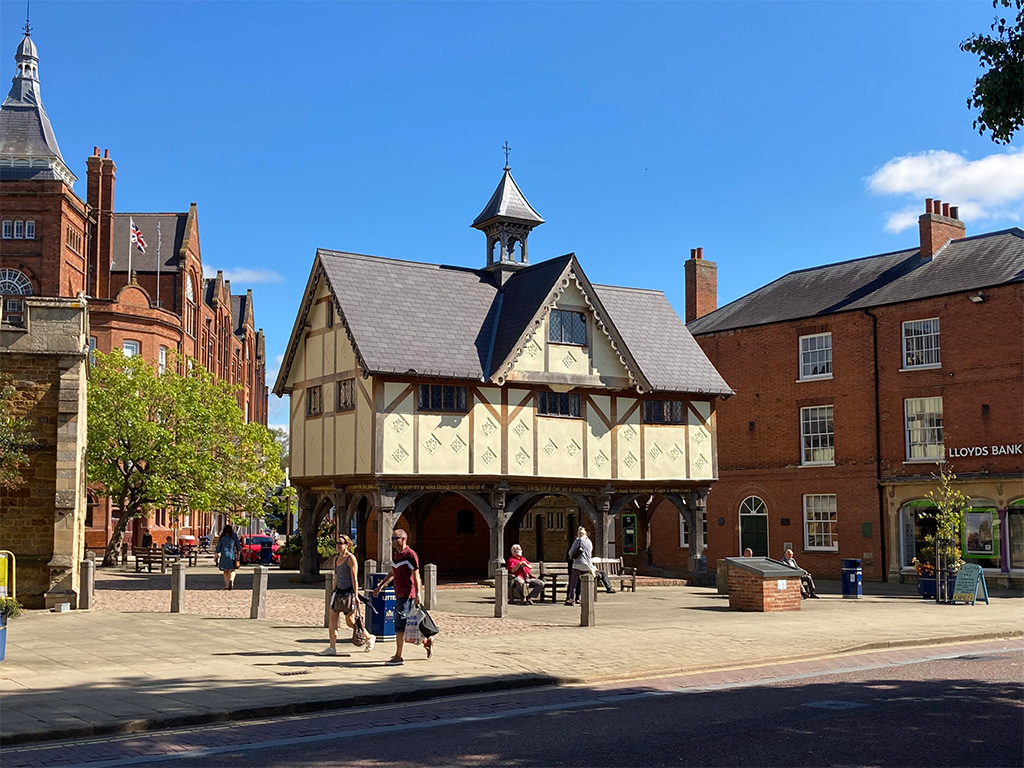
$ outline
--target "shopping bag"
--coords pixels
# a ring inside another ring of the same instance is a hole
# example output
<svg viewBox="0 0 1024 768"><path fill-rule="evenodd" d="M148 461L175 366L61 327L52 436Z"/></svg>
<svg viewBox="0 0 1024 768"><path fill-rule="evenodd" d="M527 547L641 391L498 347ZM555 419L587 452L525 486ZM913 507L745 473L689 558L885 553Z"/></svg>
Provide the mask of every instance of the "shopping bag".
<svg viewBox="0 0 1024 768"><path fill-rule="evenodd" d="M406 643L419 644L423 641L424 637L420 632L419 628L422 612L420 609L410 611L404 632L404 639Z"/></svg>
<svg viewBox="0 0 1024 768"><path fill-rule="evenodd" d="M418 632L426 639L438 634L439 630L433 619L425 609L420 608L419 611L421 614L418 626Z"/></svg>

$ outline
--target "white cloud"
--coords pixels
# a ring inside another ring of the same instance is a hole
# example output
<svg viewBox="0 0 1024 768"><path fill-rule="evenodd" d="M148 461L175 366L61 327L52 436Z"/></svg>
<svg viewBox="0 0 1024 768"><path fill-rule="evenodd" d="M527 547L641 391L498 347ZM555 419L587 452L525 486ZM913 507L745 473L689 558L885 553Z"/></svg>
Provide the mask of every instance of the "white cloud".
<svg viewBox="0 0 1024 768"><path fill-rule="evenodd" d="M284 277L273 270L248 268L229 268L223 270L224 279L236 283L254 284L259 283L284 283ZM211 265L203 265L204 278L211 279L216 276L218 268Z"/></svg>
<svg viewBox="0 0 1024 768"><path fill-rule="evenodd" d="M267 367L266 374L266 381L268 385L273 386L284 358L284 354L277 354L274 358L272 363Z"/></svg>
<svg viewBox="0 0 1024 768"><path fill-rule="evenodd" d="M972 161L959 154L942 150L934 150L895 158L887 162L867 179L867 186L873 194L912 197L914 204L889 213L885 228L889 232L899 232L914 226L923 210L922 201L929 196L960 207L960 219L969 222L1000 219L1019 222L1024 208L1024 149L1009 150Z"/></svg>

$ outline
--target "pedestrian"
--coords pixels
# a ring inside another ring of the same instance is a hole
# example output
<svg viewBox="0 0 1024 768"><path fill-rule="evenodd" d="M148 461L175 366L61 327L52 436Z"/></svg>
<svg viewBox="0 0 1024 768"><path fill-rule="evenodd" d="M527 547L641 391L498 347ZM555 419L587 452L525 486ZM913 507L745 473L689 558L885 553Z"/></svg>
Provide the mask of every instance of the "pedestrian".
<svg viewBox="0 0 1024 768"><path fill-rule="evenodd" d="M393 581L396 597L394 620L394 627L396 634L396 654L384 664L390 666L398 666L404 663L403 657L404 635L409 615L412 610L420 606L421 584L418 558L415 552L407 546L408 534L402 529L394 529L391 539L393 554L393 565L388 575L379 583L373 592L374 597L378 596L381 590ZM426 638L423 643L428 659L432 656L433 638Z"/></svg>
<svg viewBox="0 0 1024 768"><path fill-rule="evenodd" d="M807 571L801 568L797 563L792 549L785 549L784 556L781 562L787 566L801 571L801 596L804 598L810 598L819 599L813 579L812 575Z"/></svg>
<svg viewBox="0 0 1024 768"><path fill-rule="evenodd" d="M522 547L518 544L514 544L511 548L511 556L507 562L509 573L513 576L514 584L518 586L521 591L525 604L532 605L534 600L543 591L543 581L532 576L531 563L522 555ZM527 586L531 590L527 594Z"/></svg>
<svg viewBox="0 0 1024 768"><path fill-rule="evenodd" d="M753 557L753 553L752 549L748 547L743 550L742 558L743 557Z"/></svg>
<svg viewBox="0 0 1024 768"><path fill-rule="evenodd" d="M568 556L572 561L566 598L565 605L580 604L581 584L580 575L588 572L594 574L597 579L601 581L607 593L613 595L616 591L612 587L604 571L597 570L592 561L593 545L585 529L581 525L577 532L577 537L569 548Z"/></svg>
<svg viewBox="0 0 1024 768"><path fill-rule="evenodd" d="M344 614L346 624L351 629L355 628L354 617L358 608L358 564L354 554L352 542L349 536L341 534L337 537L336 543L338 554L335 570L335 586L331 599L331 611L329 621L329 647L320 652L320 655L337 655L336 642L340 616ZM363 647L366 652L372 650L376 640L375 635L367 633L367 643Z"/></svg>
<svg viewBox="0 0 1024 768"><path fill-rule="evenodd" d="M218 557L218 568L222 571L225 590L232 590L236 572L240 564L241 545L232 525L228 524L223 530L218 540L215 552Z"/></svg>

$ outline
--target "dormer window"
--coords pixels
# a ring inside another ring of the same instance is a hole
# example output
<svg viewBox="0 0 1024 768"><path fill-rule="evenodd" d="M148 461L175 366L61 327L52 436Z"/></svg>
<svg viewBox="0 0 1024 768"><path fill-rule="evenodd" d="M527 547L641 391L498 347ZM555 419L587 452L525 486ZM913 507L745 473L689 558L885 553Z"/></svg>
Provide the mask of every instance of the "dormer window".
<svg viewBox="0 0 1024 768"><path fill-rule="evenodd" d="M549 315L548 330L548 341L554 343L586 345L587 341L587 332L585 315L581 312L565 310L551 310Z"/></svg>

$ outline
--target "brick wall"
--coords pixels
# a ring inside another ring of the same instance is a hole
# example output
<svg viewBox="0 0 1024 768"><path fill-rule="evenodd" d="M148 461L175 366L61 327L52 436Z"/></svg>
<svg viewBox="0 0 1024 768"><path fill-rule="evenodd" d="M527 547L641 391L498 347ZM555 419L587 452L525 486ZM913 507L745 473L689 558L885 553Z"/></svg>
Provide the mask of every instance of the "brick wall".
<svg viewBox="0 0 1024 768"><path fill-rule="evenodd" d="M779 588L780 580L776 578L765 578L740 568L730 565L728 569L729 577L729 607L734 610L757 612L771 612L801 610L800 581L799 577L784 579L784 589Z"/></svg>

